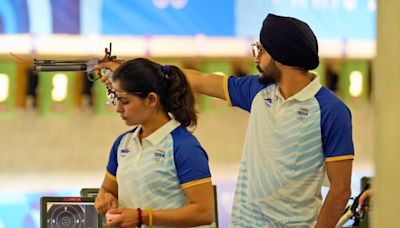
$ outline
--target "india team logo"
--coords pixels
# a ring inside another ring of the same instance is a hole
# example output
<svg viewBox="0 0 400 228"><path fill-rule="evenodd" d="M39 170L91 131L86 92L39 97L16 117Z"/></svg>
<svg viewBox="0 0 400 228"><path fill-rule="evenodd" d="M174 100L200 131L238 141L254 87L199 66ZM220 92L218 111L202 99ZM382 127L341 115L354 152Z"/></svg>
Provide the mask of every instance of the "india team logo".
<svg viewBox="0 0 400 228"><path fill-rule="evenodd" d="M160 151L156 151L154 154L154 160L158 162L160 162L164 160L165 160L165 153L164 153Z"/></svg>
<svg viewBox="0 0 400 228"><path fill-rule="evenodd" d="M162 148L157 149L154 153L154 160L158 162L161 162L165 160L166 156L166 150Z"/></svg>
<svg viewBox="0 0 400 228"><path fill-rule="evenodd" d="M303 120L307 118L309 113L309 112L308 110L304 108L300 108L297 113L297 115L298 119Z"/></svg>

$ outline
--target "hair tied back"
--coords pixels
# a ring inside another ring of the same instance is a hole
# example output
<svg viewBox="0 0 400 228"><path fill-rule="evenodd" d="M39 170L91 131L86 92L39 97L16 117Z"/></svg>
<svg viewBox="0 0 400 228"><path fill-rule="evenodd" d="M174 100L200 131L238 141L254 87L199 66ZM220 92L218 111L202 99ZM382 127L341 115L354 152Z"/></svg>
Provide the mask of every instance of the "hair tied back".
<svg viewBox="0 0 400 228"><path fill-rule="evenodd" d="M168 65L163 65L161 69L162 69L162 73L163 72L166 79L169 79L170 70L170 66Z"/></svg>

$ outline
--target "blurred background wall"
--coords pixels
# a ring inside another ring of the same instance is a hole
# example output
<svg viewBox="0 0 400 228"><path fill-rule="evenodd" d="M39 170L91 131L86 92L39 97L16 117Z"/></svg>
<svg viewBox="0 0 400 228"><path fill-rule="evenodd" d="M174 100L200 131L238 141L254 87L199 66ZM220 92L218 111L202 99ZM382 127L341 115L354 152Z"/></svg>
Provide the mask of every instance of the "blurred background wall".
<svg viewBox="0 0 400 228"><path fill-rule="evenodd" d="M396 1L389 2L378 1L379 5L378 10L378 23L377 52L374 74L376 79L375 88L374 104L375 116L375 129L373 137L375 142L373 161L375 162L376 174L374 183L373 214L373 227L400 227L400 220L397 219L397 213L400 209L400 200L398 196L400 185L399 179L400 167L397 162L400 160L400 142L398 138L400 134L400 128L398 122L398 118L400 111L400 103L396 94L399 88L400 81L399 76L400 45L398 41L400 38L400 26L392 23L397 20L400 12L400 2Z"/></svg>
<svg viewBox="0 0 400 228"><path fill-rule="evenodd" d="M80 59L101 58L111 41L113 54L126 59L144 56L160 62L211 72L233 75L257 74L251 55L250 43L258 39L258 33L267 12L296 17L307 22L315 32L319 41L321 64L317 69L321 82L345 101L352 111L356 159L354 163L353 196L360 192L360 177L375 175L372 156L374 152L374 87L373 62L376 51L376 14L377 4L375 0L350 1L232 0L210 1L178 0L124 1L79 0L2 0L0 11L0 227L38 227L39 217L38 199L44 195L77 195L81 187L99 187L103 178L110 148L115 138L128 129L108 105L105 88L101 83L88 81L86 73L66 72L40 73L32 72L32 59ZM198 95L197 104L200 118L198 126L194 133L208 152L214 181L219 187L218 194L221 227L227 227L245 131L247 126L248 114L235 108L228 108L222 101Z"/></svg>

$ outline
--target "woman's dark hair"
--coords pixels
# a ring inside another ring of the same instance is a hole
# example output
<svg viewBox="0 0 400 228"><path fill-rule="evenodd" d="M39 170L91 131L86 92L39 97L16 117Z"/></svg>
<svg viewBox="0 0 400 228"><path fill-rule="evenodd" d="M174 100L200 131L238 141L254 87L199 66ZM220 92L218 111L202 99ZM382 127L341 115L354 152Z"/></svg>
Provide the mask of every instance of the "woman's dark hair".
<svg viewBox="0 0 400 228"><path fill-rule="evenodd" d="M176 120L186 127L191 126L195 126L197 123L197 114L195 108L195 99L190 86L184 74L178 67L170 65L161 65L145 58L137 58L124 63L113 73L113 81L120 81L121 88L130 93L145 99L151 91L159 95L161 103L165 111L172 114Z"/></svg>

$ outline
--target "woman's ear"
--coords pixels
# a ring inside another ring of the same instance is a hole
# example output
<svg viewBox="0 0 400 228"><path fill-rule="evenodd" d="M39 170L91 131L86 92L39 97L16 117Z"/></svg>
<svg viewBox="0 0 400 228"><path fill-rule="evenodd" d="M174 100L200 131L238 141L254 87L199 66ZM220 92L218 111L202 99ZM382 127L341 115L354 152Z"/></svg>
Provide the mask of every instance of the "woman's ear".
<svg viewBox="0 0 400 228"><path fill-rule="evenodd" d="M156 107L158 105L159 101L159 97L156 93L152 92L150 92L147 97L146 99L148 100L148 105L151 107Z"/></svg>

